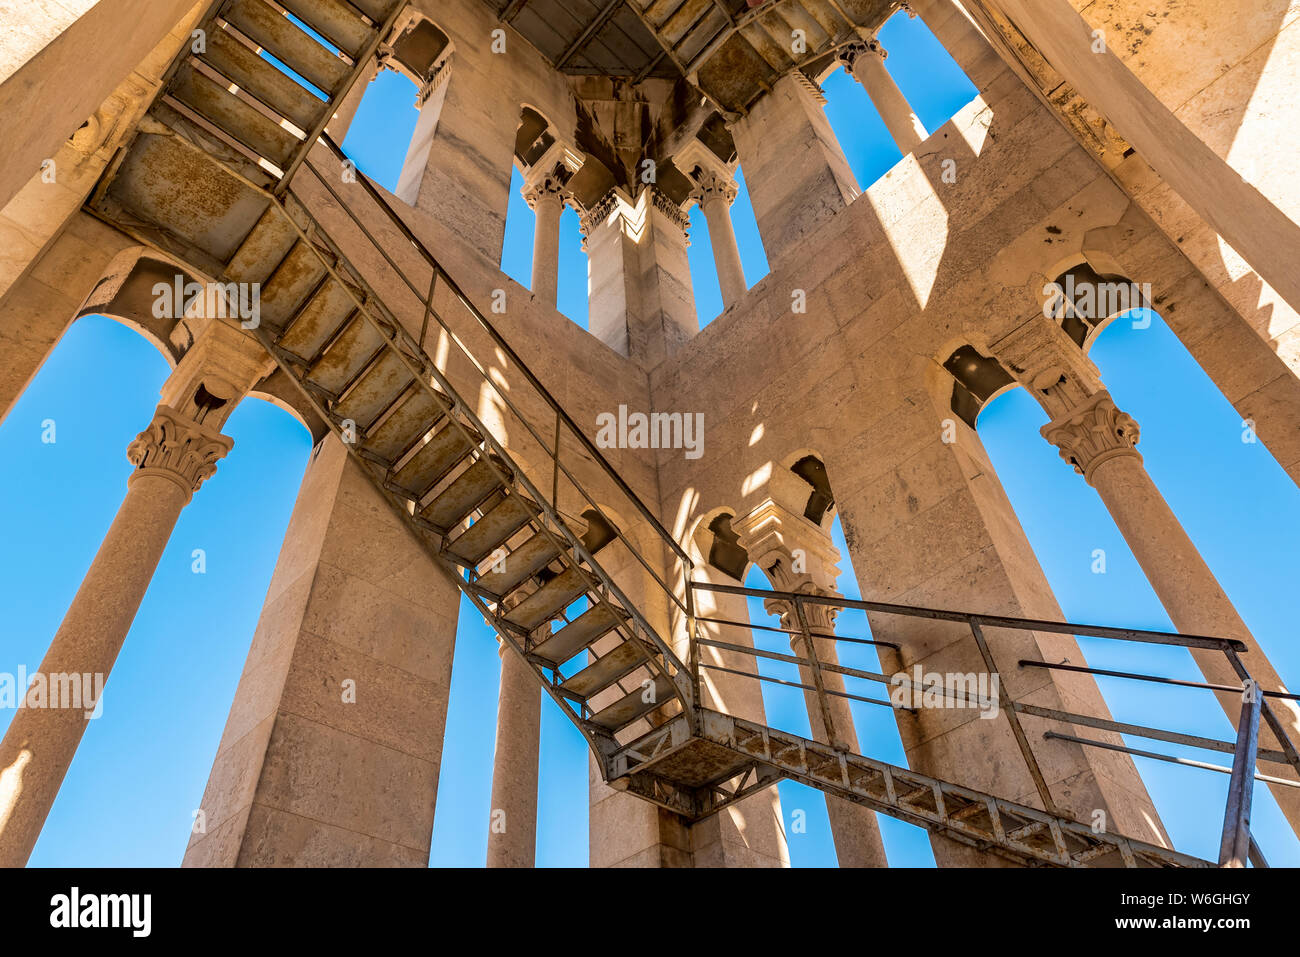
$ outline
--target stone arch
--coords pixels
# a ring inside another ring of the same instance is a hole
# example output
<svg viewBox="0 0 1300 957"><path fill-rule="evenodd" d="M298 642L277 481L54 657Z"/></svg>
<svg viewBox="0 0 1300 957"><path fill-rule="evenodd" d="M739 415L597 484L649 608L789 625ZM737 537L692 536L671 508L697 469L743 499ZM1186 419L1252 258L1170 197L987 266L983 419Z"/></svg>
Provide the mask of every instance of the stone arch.
<svg viewBox="0 0 1300 957"><path fill-rule="evenodd" d="M710 510L696 520L692 529L686 537L686 541L699 560L718 572L742 584L752 563L746 550L740 545L730 524L736 515L735 509L728 506L722 506Z"/></svg>
<svg viewBox="0 0 1300 957"><path fill-rule="evenodd" d="M949 412L972 430L976 430L979 415L995 398L1020 385L986 346L977 345L965 338L950 341L934 355L924 371L924 378L940 412Z"/></svg>
<svg viewBox="0 0 1300 957"><path fill-rule="evenodd" d="M423 14L413 9L408 9L396 22L388 40L381 47L378 56L380 67L391 69L405 76L413 82L419 91L417 106L422 106L436 88L442 84L455 52L455 47L448 33Z"/></svg>

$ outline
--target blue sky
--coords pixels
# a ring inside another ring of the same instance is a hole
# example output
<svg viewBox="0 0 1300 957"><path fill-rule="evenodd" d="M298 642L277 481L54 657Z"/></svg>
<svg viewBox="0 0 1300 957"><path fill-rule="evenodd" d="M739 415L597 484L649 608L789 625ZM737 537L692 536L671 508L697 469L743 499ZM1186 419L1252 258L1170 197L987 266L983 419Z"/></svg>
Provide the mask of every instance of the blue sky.
<svg viewBox="0 0 1300 957"><path fill-rule="evenodd" d="M226 427L236 447L184 513L111 678L106 714L91 725L31 860L34 865L176 865L188 837L310 449L306 431L285 412L257 400L242 403ZM0 646L0 671L36 668L126 490L126 445L149 421L168 367L151 345L111 319L91 316L75 324L0 429L0 517L11 547L0 552L0 595L11 623ZM1300 674L1289 608L1275 599L1300 579L1293 529L1300 527L1300 492L1261 444L1243 444L1239 417L1157 316L1146 330L1121 318L1102 335L1091 354L1119 405L1140 421L1147 468L1282 675ZM1067 619L1163 629L1171 625L1097 497L1037 433L1046 417L1023 390L996 399L980 418L979 430ZM482 866L485 854L499 663L494 639L466 602L462 604L431 860L434 865ZM549 703L543 712L538 864L582 866L587 862L587 754L582 739ZM897 16L882 33L891 72L931 131L972 98L973 89L918 20ZM1139 759L1139 767L1177 847L1204 856L1216 855L1227 776ZM415 121L413 85L386 72L373 83L344 146L364 170L392 189ZM828 114L861 185L873 183L899 156L867 97L852 79L838 72L825 83ZM1165 725L1176 712L1179 730L1230 738L1226 722L1209 694L1102 679L1109 706L1118 719ZM795 866L835 864L821 793L787 781L779 786L788 826L795 809L807 812L807 833L788 835ZM1189 657L1180 650L1123 648L1084 638L1092 664L1200 679ZM585 327L586 266L574 213L562 219L560 309ZM1300 864L1300 849L1264 787L1256 789L1255 833L1272 864ZM722 309L705 224L697 208L692 213L691 267L702 325ZM527 286L531 268L532 215L515 190L511 198L503 269ZM867 755L903 762L893 717L884 708L856 705L857 731ZM881 817L889 857L897 865L928 866L934 863L923 831ZM768 271L744 189L732 212L749 284ZM766 702L771 723L796 731L808 728L801 694L771 687ZM858 595L837 522L844 595ZM845 613L841 632L866 635L865 620ZM874 669L873 652L844 653L845 661ZM1093 550L1106 550L1107 573L1091 573ZM42 422L56 422L57 442L41 443ZM202 548L207 572L194 575L191 555ZM757 633L759 645L785 651L776 641ZM769 620L755 602L752 620ZM0 732L12 713L0 711Z"/></svg>

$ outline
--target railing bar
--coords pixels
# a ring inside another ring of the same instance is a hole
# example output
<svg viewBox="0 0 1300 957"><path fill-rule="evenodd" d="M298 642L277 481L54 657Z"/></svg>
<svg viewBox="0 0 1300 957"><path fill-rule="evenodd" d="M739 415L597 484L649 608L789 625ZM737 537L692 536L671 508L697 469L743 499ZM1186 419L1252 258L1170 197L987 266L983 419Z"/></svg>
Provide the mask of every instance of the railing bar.
<svg viewBox="0 0 1300 957"><path fill-rule="evenodd" d="M801 689L809 691L815 691L816 687L797 682L746 672L717 665L701 663L700 667L704 669L723 672L730 674ZM908 711L912 709L895 707L891 701L870 698L846 692L829 690L825 693L830 695L883 706L893 710Z"/></svg>
<svg viewBox="0 0 1300 957"><path fill-rule="evenodd" d="M775 626L728 619L701 616L696 619L700 622L706 622L765 631L788 635L801 635L800 631ZM813 632L813 636L839 641L844 641L856 644L872 645L892 648L897 651L902 649L896 643L828 633Z"/></svg>
<svg viewBox="0 0 1300 957"><path fill-rule="evenodd" d="M1157 752L1148 751L1048 730L1043 737L1050 739L1057 739L1097 748L1120 752L1193 768L1213 771L1231 775L1231 768L1206 762L1197 761ZM1300 788L1300 782L1293 781L1263 774L1256 771L1254 775L1255 780L1271 784L1276 784L1294 788Z"/></svg>
<svg viewBox="0 0 1300 957"><path fill-rule="evenodd" d="M1244 688L1134 673L1080 666L1022 659L1017 663L1023 667L1034 667L1138 680L1163 684L1240 694L1245 692ZM1300 701L1300 695L1286 692L1267 691L1260 689L1260 693L1266 696Z"/></svg>

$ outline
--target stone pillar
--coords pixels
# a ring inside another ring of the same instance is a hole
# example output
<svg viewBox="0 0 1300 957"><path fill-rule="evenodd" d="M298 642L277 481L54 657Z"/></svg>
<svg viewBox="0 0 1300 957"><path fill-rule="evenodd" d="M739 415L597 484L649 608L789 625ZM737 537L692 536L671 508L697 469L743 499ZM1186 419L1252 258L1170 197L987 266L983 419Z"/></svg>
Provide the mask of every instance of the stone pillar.
<svg viewBox="0 0 1300 957"><path fill-rule="evenodd" d="M565 203L566 191L558 176L553 173L547 173L524 185L523 196L535 213L535 225L532 270L532 294L540 301L552 307L557 305L558 291L560 222Z"/></svg>
<svg viewBox="0 0 1300 957"><path fill-rule="evenodd" d="M194 6L194 0L160 0L142 5L132 0L100 0L94 3L14 4L5 6L5 51L0 63L0 114L6 118L5 139L0 155L0 204L2 208L59 148ZM39 90L40 108L32 109L32 98Z"/></svg>
<svg viewBox="0 0 1300 957"><path fill-rule="evenodd" d="M428 213L496 265L501 261L510 191L514 141L519 121L519 102L510 98L511 88L491 72L502 69L500 57L488 52L486 42L478 52L472 44L458 45L455 59L444 65L421 93L419 117L395 191L398 198Z"/></svg>
<svg viewBox="0 0 1300 957"><path fill-rule="evenodd" d="M527 662L500 641L499 652L502 662L496 732L487 867L534 867L535 861L540 745L540 713L542 689Z"/></svg>
<svg viewBox="0 0 1300 957"><path fill-rule="evenodd" d="M818 230L823 222L852 202L861 192L822 107L825 101L818 88L798 69L776 81L771 91L758 100L747 115L732 122L731 127L766 255L774 270L790 249Z"/></svg>
<svg viewBox="0 0 1300 957"><path fill-rule="evenodd" d="M744 518L731 524L752 559L766 573L774 589L825 597L839 597L834 587L838 574L839 553L824 530L770 498ZM889 866L875 813L864 806L828 794L826 801L839 866L848 868ZM834 732L830 734L823 719L822 704L815 690L805 690L805 698L813 739L855 753L861 753L848 699L832 694L825 696ZM834 620L840 609L825 605L805 605L805 617L812 634L834 634ZM764 609L780 618L782 628L799 632L801 622L792 602L769 598ZM820 664L838 665L835 641L827 638L813 638L813 649ZM821 671L821 681L828 692L845 692L844 678L835 672ZM795 633L789 638L793 655L809 659L808 641L803 634ZM810 688L816 687L812 666L799 665L800 682Z"/></svg>
<svg viewBox="0 0 1300 957"><path fill-rule="evenodd" d="M1054 322L1036 317L993 347L995 353L1020 379L1053 419L1040 432L1060 450L1061 457L1095 488L1179 633L1240 639L1250 647L1243 659L1254 680L1264 689L1283 691L1287 688L1146 471L1136 446L1140 432L1135 419L1118 409L1090 363ZM1191 650L1206 682L1236 686L1241 682L1224 655L1209 650ZM1283 723L1292 742L1300 745L1300 708L1294 702L1272 699L1268 702ZM1284 814L1295 829L1300 832L1300 790L1276 784L1271 788ZM1217 694L1228 719L1236 726L1241 705L1240 694ZM1266 726L1261 728L1261 747L1276 747L1276 736ZM1273 766L1265 772L1277 776L1296 777L1288 768Z"/></svg>
<svg viewBox="0 0 1300 957"><path fill-rule="evenodd" d="M719 280L724 307L728 307L743 297L748 290L730 212L730 208L738 193L738 187L734 179L711 170L698 170L694 178L697 187L691 195L698 201L707 221L714 260Z"/></svg>
<svg viewBox="0 0 1300 957"><path fill-rule="evenodd" d="M915 16L919 16L926 26L980 92L988 90L993 80L1009 69L964 9L952 0L909 0L908 9Z"/></svg>
<svg viewBox="0 0 1300 957"><path fill-rule="evenodd" d="M460 595L456 583L432 558L338 438L331 433L312 453L181 866L424 866L428 865Z"/></svg>
<svg viewBox="0 0 1300 957"><path fill-rule="evenodd" d="M89 715L102 705L102 690L183 508L234 444L219 429L246 391L264 376L269 361L255 341L229 326L213 321L166 382L153 422L128 445L127 456L136 468L128 480L128 493L40 666L40 675L88 675L96 696L94 703L79 701L76 707L50 700L43 706L24 707L17 712L0 745L0 867L25 865L83 735Z"/></svg>
<svg viewBox="0 0 1300 957"><path fill-rule="evenodd" d="M646 187L633 202L620 190L613 190L585 213L581 224L589 259L589 332L616 351L652 368L699 331L687 254L689 221L684 212L655 187Z"/></svg>
<svg viewBox="0 0 1300 957"><path fill-rule="evenodd" d="M884 62L889 54L875 38L851 44L840 50L839 57L845 68L862 86L876 107L902 155L906 157L930 135L887 70Z"/></svg>
<svg viewBox="0 0 1300 957"><path fill-rule="evenodd" d="M334 142L341 145L345 139L359 107L370 86L381 70L379 59L373 59L340 103L324 130Z"/></svg>

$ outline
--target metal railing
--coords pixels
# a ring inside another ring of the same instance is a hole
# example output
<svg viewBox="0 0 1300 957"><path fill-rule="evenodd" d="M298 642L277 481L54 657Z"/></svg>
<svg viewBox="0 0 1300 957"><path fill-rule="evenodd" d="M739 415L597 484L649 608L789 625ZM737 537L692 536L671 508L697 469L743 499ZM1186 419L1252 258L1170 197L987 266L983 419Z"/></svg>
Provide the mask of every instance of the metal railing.
<svg viewBox="0 0 1300 957"><path fill-rule="evenodd" d="M1300 755L1268 703L1270 699L1300 700L1300 695L1257 687L1240 658L1245 643L1232 639L998 616L694 581L693 590L785 603L792 613L783 616L781 627L701 614L697 622L784 634L800 640L806 654L785 654L698 634L692 636L691 666L696 669L695 684L700 686L702 671L714 671L764 683L797 688L814 695L828 742L837 738L832 697L911 712L916 710L893 700L826 688L825 674L917 690L905 674L888 675L822 660L816 650L817 640L900 649L894 642L844 635L809 627L809 607L859 610L869 614L965 623L996 692L996 705L1005 717L1044 808L1057 816L1071 817L1056 805L1020 715L1232 755L1231 768L1053 730L1043 732L1043 739L1068 741L1082 747L1103 749L1231 775L1218 864L1228 867L1267 866L1249 830L1254 780L1290 787L1300 787ZM1155 675L1019 658L1015 667L1044 669L1241 695L1242 705L1235 741L1225 741L1017 701L1011 697L984 629L992 628L1087 637L1174 647L1214 650L1223 653L1243 682L1240 687L1178 679ZM753 672L703 661L697 647L703 646L753 659ZM759 660L798 665L812 680L792 681L759 672ZM926 689L964 706L985 708L993 703L945 688ZM1258 761L1287 765L1296 775L1295 779L1260 774L1256 766ZM1261 721L1275 733L1279 749L1258 747Z"/></svg>

